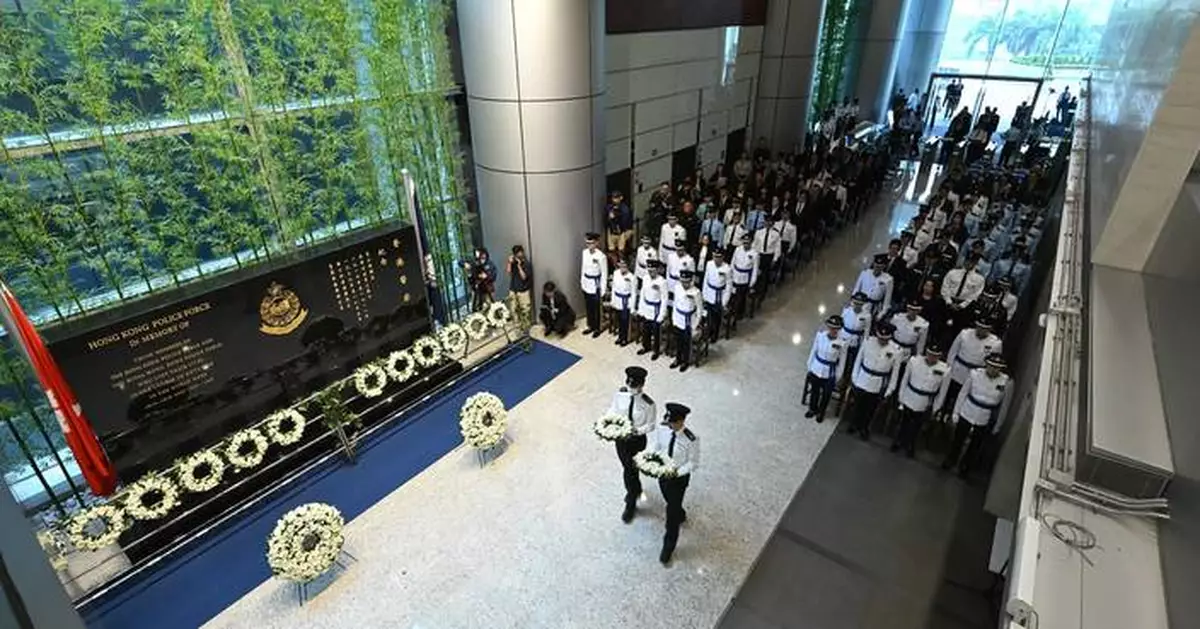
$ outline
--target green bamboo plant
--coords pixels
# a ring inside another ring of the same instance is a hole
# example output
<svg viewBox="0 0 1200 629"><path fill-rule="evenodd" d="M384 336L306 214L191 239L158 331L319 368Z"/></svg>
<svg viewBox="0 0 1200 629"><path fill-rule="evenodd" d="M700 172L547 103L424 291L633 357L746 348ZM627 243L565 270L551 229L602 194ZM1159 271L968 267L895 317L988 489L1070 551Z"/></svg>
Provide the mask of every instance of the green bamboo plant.
<svg viewBox="0 0 1200 629"><path fill-rule="evenodd" d="M816 75L814 82L814 95L812 99L811 121L819 120L826 110L835 104L845 94L845 66L848 60L849 49L863 0L827 0L821 28Z"/></svg>

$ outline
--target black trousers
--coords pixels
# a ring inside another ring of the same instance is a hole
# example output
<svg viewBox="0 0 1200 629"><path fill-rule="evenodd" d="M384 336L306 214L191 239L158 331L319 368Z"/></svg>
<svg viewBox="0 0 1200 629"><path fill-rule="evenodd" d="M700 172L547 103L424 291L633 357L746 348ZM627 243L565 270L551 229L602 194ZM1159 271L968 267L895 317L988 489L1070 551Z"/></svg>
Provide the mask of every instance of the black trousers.
<svg viewBox="0 0 1200 629"><path fill-rule="evenodd" d="M974 465L983 441L987 434L987 425L976 426L960 416L956 423L952 441L943 464L944 467L950 467L957 461L960 473L967 474ZM969 442L960 460L959 455L964 442L969 438Z"/></svg>
<svg viewBox="0 0 1200 629"><path fill-rule="evenodd" d="M692 338L693 332L691 328L681 329L675 327L676 342L675 353L676 361L681 365L690 365L691 361Z"/></svg>
<svg viewBox="0 0 1200 629"><path fill-rule="evenodd" d="M852 400L850 409L851 413L851 427L864 435L869 433L870 424L879 405L882 395L864 390L857 387L851 387Z"/></svg>
<svg viewBox="0 0 1200 629"><path fill-rule="evenodd" d="M717 342L719 338L720 329L724 313L724 306L720 302L712 304L705 302L707 327L706 331L710 342Z"/></svg>
<svg viewBox="0 0 1200 629"><path fill-rule="evenodd" d="M629 342L629 338L630 320L631 316L629 310L617 310L618 330L618 343L623 345Z"/></svg>
<svg viewBox="0 0 1200 629"><path fill-rule="evenodd" d="M759 274L757 280L756 292L751 304L751 317L754 316L766 295L766 290L773 282L773 278L774 254L761 254L759 257Z"/></svg>
<svg viewBox="0 0 1200 629"><path fill-rule="evenodd" d="M660 353L661 337L661 323L652 319L643 319L642 328L642 346L644 350L651 351L653 356L657 357Z"/></svg>
<svg viewBox="0 0 1200 629"><path fill-rule="evenodd" d="M681 525L686 516L686 512L683 506L683 501L690 479L690 475L659 479L659 486L666 504L666 528L663 543L663 552L669 555L675 550Z"/></svg>
<svg viewBox="0 0 1200 629"><path fill-rule="evenodd" d="M647 444L647 437L642 434L626 439L614 441L617 454L623 469L623 481L626 492L625 497L625 503L627 507L632 508L636 505L636 501L642 492L642 487L640 479L640 474L633 460L635 455L645 449Z"/></svg>
<svg viewBox="0 0 1200 629"><path fill-rule="evenodd" d="M953 409L956 403L958 395L963 384L952 379L947 388L947 394L941 410L947 411Z"/></svg>
<svg viewBox="0 0 1200 629"><path fill-rule="evenodd" d="M592 294L584 293L587 325L587 331L592 332L601 330L601 296L598 294Z"/></svg>
<svg viewBox="0 0 1200 629"><path fill-rule="evenodd" d="M806 388L809 392L808 399L808 408L816 413L818 417L823 418L830 400L835 383L835 377L822 378L809 371L806 377Z"/></svg>
<svg viewBox="0 0 1200 629"><path fill-rule="evenodd" d="M750 288L750 284L742 285L735 284L731 298L732 305L734 310L734 320L735 322L744 318L746 314L746 309Z"/></svg>
<svg viewBox="0 0 1200 629"><path fill-rule="evenodd" d="M911 454L915 453L915 442L920 433L922 426L930 411L916 411L901 405L901 420L899 429L894 443L897 447L901 447Z"/></svg>

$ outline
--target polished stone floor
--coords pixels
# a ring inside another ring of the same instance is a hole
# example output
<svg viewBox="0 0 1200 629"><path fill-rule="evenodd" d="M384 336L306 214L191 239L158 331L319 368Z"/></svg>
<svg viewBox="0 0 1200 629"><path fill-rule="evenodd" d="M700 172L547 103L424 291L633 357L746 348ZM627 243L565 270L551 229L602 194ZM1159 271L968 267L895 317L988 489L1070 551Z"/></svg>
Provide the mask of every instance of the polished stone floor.
<svg viewBox="0 0 1200 629"><path fill-rule="evenodd" d="M212 628L403 628L512 627L645 628L712 627L718 622L829 439L833 426L804 420L799 402L809 341L826 311L839 311L858 270L914 212L912 203L895 202L917 192L905 173L857 226L848 227L803 271L767 300L764 310L732 340L718 343L704 367L682 374L612 344L611 338L591 339L576 333L556 343L584 358L511 411L510 446L498 459L482 469L469 449L457 449L347 525L348 546L360 560L309 603L299 607L291 586L274 580L265 583L204 626ZM680 401L694 409L688 425L703 441L703 465L694 475L685 501L689 514L673 564L666 569L656 561L663 530L663 504L657 488L649 483L638 517L629 526L619 521L623 493L619 465L610 445L595 439L589 425L607 405L628 364L642 364L650 369L647 392L660 402Z"/></svg>

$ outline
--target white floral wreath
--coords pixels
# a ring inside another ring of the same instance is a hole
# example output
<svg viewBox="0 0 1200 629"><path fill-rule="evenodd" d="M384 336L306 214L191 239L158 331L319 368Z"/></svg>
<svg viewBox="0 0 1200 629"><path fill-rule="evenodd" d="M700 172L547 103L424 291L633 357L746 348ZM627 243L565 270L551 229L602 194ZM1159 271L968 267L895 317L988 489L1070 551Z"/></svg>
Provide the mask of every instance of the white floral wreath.
<svg viewBox="0 0 1200 629"><path fill-rule="evenodd" d="M410 350L415 361L420 367L428 369L436 366L442 362L443 358L442 348L436 339L430 336L423 336L415 342Z"/></svg>
<svg viewBox="0 0 1200 629"><path fill-rule="evenodd" d="M293 408L273 412L267 419L264 427L267 435L273 443L283 446L287 446L297 443L303 436L307 421L303 414Z"/></svg>
<svg viewBox="0 0 1200 629"><path fill-rule="evenodd" d="M179 487L168 476L148 475L129 486L124 493L125 512L131 517L137 520L155 520L164 517L179 504Z"/></svg>
<svg viewBox="0 0 1200 629"><path fill-rule="evenodd" d="M490 327L488 317L481 313L472 313L464 320L463 325L469 337L473 340L481 340L486 337Z"/></svg>
<svg viewBox="0 0 1200 629"><path fill-rule="evenodd" d="M355 387L358 393L367 398L373 398L378 397L383 394L387 383L387 375L384 369L377 364L373 363L366 363L359 367L354 374L354 379Z"/></svg>
<svg viewBox="0 0 1200 629"><path fill-rule="evenodd" d="M635 455L633 460L635 465L642 473L655 478L659 478L672 477L677 475L677 465L671 458L664 453L650 450L644 450Z"/></svg>
<svg viewBox="0 0 1200 629"><path fill-rule="evenodd" d="M416 367L414 359L408 351L402 350L391 352L386 358L383 365L388 377L393 381L398 383L402 383L407 381L415 375Z"/></svg>
<svg viewBox="0 0 1200 629"><path fill-rule="evenodd" d="M497 301L491 303L487 311L487 319L490 325L497 328L504 328L511 320L511 313L509 307L503 302Z"/></svg>
<svg viewBox="0 0 1200 629"><path fill-rule="evenodd" d="M94 551L108 546L116 542L121 534L127 529L128 523L124 512L119 508L110 504L101 504L86 509L72 516L67 523L66 530L68 538L75 547L82 551ZM91 529L96 522L102 523L104 528L100 533L94 533Z"/></svg>
<svg viewBox="0 0 1200 629"><path fill-rule="evenodd" d="M629 419L625 414L617 413L607 413L598 419L594 424L593 429L596 435L602 439L608 441L615 441L630 438L634 433L633 425Z"/></svg>
<svg viewBox="0 0 1200 629"><path fill-rule="evenodd" d="M461 325L453 323L444 327L439 331L438 336L440 342L443 349L447 354L454 355L458 355L466 352L468 338L466 332Z"/></svg>
<svg viewBox="0 0 1200 629"><path fill-rule="evenodd" d="M273 574L282 578L301 583L311 581L328 570L340 554L344 543L344 519L336 507L321 503L309 503L298 507L286 513L277 523L267 541L267 560Z"/></svg>
<svg viewBox="0 0 1200 629"><path fill-rule="evenodd" d="M261 463L269 446L269 441L259 430L251 428L234 433L225 449L226 458L238 469L243 470L255 467ZM248 445L253 449L246 449Z"/></svg>
<svg viewBox="0 0 1200 629"><path fill-rule="evenodd" d="M465 442L474 448L483 449L491 448L501 441L506 431L508 415L502 400L493 394L486 392L471 395L465 402L460 412L460 429Z"/></svg>
<svg viewBox="0 0 1200 629"><path fill-rule="evenodd" d="M177 467L180 485L187 491L193 493L200 493L209 491L220 485L225 469L225 464L222 458L213 450L202 450L186 457L180 461ZM202 476L200 472L207 470Z"/></svg>

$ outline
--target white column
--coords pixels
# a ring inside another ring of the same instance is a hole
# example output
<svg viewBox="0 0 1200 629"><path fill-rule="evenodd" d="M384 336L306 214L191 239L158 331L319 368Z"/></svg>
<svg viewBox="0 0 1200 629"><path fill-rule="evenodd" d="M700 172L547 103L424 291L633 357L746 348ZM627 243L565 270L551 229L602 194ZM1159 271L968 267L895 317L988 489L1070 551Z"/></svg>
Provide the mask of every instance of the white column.
<svg viewBox="0 0 1200 629"><path fill-rule="evenodd" d="M824 1L804 0L772 0L768 5L768 14L764 32L762 60L760 67L753 132L755 137L766 137L772 151L789 150L795 145L803 142L809 113L815 62L824 7Z"/></svg>
<svg viewBox="0 0 1200 629"><path fill-rule="evenodd" d="M930 77L937 67L948 22L953 0L910 0L903 37L900 44L898 61L893 86L904 89L906 93L919 88L924 95Z"/></svg>
<svg viewBox="0 0 1200 629"><path fill-rule="evenodd" d="M860 99L861 116L865 120L882 121L893 89L893 81L898 60L898 50L906 16L908 0L875 0L864 7L864 17L869 20L859 42L860 52L855 95Z"/></svg>
<svg viewBox="0 0 1200 629"><path fill-rule="evenodd" d="M484 240L501 273L497 296L508 288L502 265L512 244L524 244L535 269L536 292L544 281L556 281L578 309L583 307L577 280L584 232L598 230L604 191L604 109L601 100L604 90L604 1L598 0L459 0L457 4L476 178Z"/></svg>

